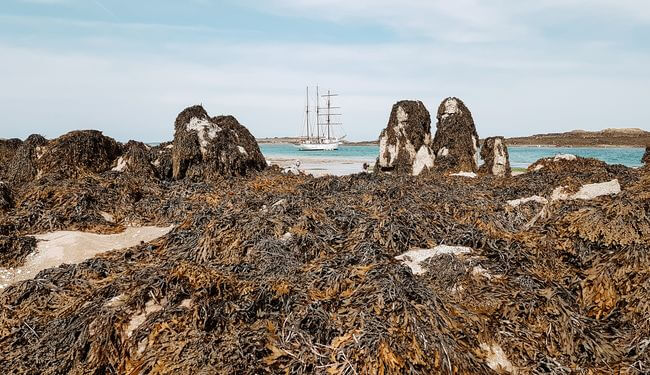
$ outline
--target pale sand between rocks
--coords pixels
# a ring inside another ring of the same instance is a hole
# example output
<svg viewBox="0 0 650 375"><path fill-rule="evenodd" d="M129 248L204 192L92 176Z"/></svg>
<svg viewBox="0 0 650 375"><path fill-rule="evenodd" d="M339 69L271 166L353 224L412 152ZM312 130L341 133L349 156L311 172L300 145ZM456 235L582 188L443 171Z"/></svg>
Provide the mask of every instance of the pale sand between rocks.
<svg viewBox="0 0 650 375"><path fill-rule="evenodd" d="M50 268L57 267L63 264L75 264L80 263L97 255L108 251L128 248L138 245L142 242L149 242L163 236L172 230L174 226L166 227L150 227L129 227L122 233L106 235L74 231L60 231L33 236L39 241L35 252L28 256L24 265L17 268L6 269L0 268L0 290L1 290L16 282L33 278L41 271Z"/></svg>

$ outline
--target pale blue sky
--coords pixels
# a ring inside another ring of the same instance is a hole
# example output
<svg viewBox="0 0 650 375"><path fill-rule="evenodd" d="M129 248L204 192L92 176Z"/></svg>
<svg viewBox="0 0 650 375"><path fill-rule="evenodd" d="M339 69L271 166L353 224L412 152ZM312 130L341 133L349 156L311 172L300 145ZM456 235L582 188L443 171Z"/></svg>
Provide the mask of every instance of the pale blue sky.
<svg viewBox="0 0 650 375"><path fill-rule="evenodd" d="M162 141L172 139L174 116L185 107L202 102L210 114L233 114L257 136L295 135L302 124L305 86L318 84L341 93L346 134L353 140L374 139L385 125L392 103L402 99L420 99L434 113L440 101L447 96L460 96L473 112L480 136L520 134L613 127L638 127L650 130L650 1L631 0L467 0L447 1L425 0L270 0L266 1L158 0L2 0L0 7L0 137L23 137L36 132L52 138L72 129L99 129L120 140Z"/></svg>

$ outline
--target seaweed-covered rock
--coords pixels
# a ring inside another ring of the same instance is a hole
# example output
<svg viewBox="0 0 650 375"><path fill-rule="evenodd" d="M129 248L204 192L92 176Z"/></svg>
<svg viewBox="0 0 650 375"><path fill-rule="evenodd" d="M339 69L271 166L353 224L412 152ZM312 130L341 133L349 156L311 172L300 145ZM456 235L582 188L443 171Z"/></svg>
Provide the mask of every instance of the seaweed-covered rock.
<svg viewBox="0 0 650 375"><path fill-rule="evenodd" d="M0 139L0 178L3 178L7 172L9 163L12 161L17 151L22 144L22 141L19 139L13 138L15 139Z"/></svg>
<svg viewBox="0 0 650 375"><path fill-rule="evenodd" d="M0 182L0 212L3 211L7 210L13 207L14 203L13 202L13 198L11 190L7 184L1 181Z"/></svg>
<svg viewBox="0 0 650 375"><path fill-rule="evenodd" d="M56 174L67 177L76 177L84 173L100 173L111 169L115 160L119 157L122 151L122 146L112 138L103 135L101 131L91 130L73 131L53 140L46 145L37 161L39 173L44 174Z"/></svg>
<svg viewBox="0 0 650 375"><path fill-rule="evenodd" d="M478 172L477 154L479 147L479 139L473 119L470 111L460 99L451 97L444 100L440 105L437 112L437 128L433 143L433 150L436 156L436 161L435 170L443 173L458 172Z"/></svg>
<svg viewBox="0 0 650 375"><path fill-rule="evenodd" d="M646 148L645 152L642 158L642 162L646 165L649 165L650 167L650 145L647 145Z"/></svg>
<svg viewBox="0 0 650 375"><path fill-rule="evenodd" d="M151 148L151 152L153 161L152 164L156 168L157 174L161 179L167 180L171 180L173 177L173 172L172 151L174 146L172 142L164 142L157 146Z"/></svg>
<svg viewBox="0 0 650 375"><path fill-rule="evenodd" d="M430 130L431 120L429 112L421 101L412 101L408 100L399 102L393 105L387 126L380 134L380 147L379 156L375 165L375 171L392 171L396 173L417 175L433 167L435 159L431 146L431 134Z"/></svg>
<svg viewBox="0 0 650 375"><path fill-rule="evenodd" d="M255 139L247 129L243 126L232 116L222 116L210 118L202 106L194 106L186 109L178 115L175 124L175 133L172 153L173 179L181 179L187 177L200 180L214 178L218 176L242 176L251 171L258 171L266 168L266 162Z"/></svg>
<svg viewBox="0 0 650 375"><path fill-rule="evenodd" d="M112 170L116 172L120 172L129 173L137 176L149 178L157 176L157 171L155 167L152 163L152 157L153 153L150 146L148 146L141 142L130 140L124 147L124 154L117 159L115 166Z"/></svg>
<svg viewBox="0 0 650 375"><path fill-rule="evenodd" d="M504 137L499 136L497 137L490 137L485 139L480 153L481 159L484 160L484 164L479 168L479 172L483 174L489 174L500 177L509 176L511 175L511 169L509 159L509 155Z"/></svg>
<svg viewBox="0 0 650 375"><path fill-rule="evenodd" d="M42 135L34 134L28 137L18 148L15 153L13 158L7 167L6 180L13 184L20 184L29 182L36 178L39 173L37 166L37 159L42 156L43 148L48 142Z"/></svg>

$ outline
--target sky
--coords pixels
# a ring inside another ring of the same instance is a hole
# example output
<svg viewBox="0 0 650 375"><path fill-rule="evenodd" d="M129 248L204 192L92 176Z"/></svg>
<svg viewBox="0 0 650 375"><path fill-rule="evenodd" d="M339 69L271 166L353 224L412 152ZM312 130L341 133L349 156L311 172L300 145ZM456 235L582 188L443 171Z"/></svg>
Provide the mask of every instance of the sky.
<svg viewBox="0 0 650 375"><path fill-rule="evenodd" d="M202 104L211 115L232 114L257 137L296 136L303 125L306 85L336 92L343 116L343 131L349 140L375 140L386 125L392 104L403 99L422 100L433 116L433 129L437 107L446 96L460 97L471 110L480 136L517 136L577 129L596 130L612 127L637 127L650 131L650 0L293 0L1 0L0 5L0 138L24 137L37 132L51 139L74 129L97 129L121 141L133 139L149 142L172 140L175 115L190 105Z"/></svg>

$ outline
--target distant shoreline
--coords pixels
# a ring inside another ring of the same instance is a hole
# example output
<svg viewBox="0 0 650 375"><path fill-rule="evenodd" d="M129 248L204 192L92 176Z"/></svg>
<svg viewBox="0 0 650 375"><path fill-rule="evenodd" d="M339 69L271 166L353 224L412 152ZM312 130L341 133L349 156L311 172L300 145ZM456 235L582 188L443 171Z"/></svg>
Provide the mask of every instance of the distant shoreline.
<svg viewBox="0 0 650 375"><path fill-rule="evenodd" d="M507 146L513 148L535 147L544 148L604 148L602 149L611 148L626 148L635 149L639 148L642 149L646 146L638 145L612 145L608 144L592 145L564 145L542 144L511 144L507 143ZM353 147L362 146L378 146L378 142L351 142L347 143L344 143L343 146L349 146ZM285 141L266 142L262 140L258 140L258 144L263 145L295 145L296 143Z"/></svg>

